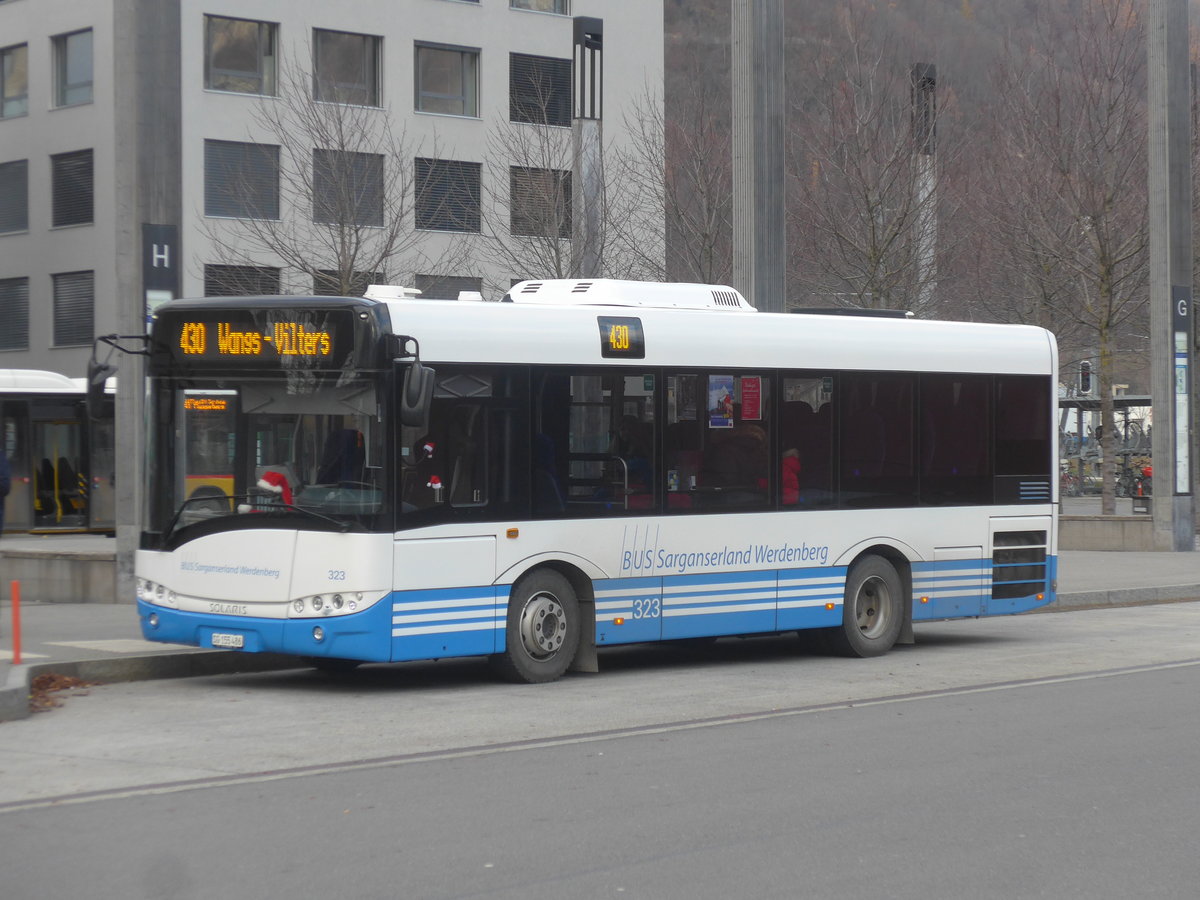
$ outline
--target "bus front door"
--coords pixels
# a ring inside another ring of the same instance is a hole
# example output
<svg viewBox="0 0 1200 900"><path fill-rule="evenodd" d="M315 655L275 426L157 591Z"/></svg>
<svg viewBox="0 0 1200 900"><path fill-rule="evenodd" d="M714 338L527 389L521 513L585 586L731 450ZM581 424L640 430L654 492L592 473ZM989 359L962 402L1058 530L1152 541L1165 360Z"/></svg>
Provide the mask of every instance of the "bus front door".
<svg viewBox="0 0 1200 900"><path fill-rule="evenodd" d="M50 418L34 417L31 430L30 476L33 501L33 531L80 531L88 528L88 485L82 450L82 426L78 418L73 415Z"/></svg>

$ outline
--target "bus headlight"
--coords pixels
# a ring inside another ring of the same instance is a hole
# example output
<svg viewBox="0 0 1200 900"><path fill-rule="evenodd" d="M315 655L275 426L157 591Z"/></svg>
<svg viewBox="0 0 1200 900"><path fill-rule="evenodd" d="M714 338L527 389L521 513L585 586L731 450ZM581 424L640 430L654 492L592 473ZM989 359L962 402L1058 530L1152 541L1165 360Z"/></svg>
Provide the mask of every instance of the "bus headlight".
<svg viewBox="0 0 1200 900"><path fill-rule="evenodd" d="M347 615L365 609L371 605L373 601L364 599L364 595L360 592L354 593L340 593L312 595L291 599L287 604L287 614L291 617L311 617L320 616L325 617Z"/></svg>

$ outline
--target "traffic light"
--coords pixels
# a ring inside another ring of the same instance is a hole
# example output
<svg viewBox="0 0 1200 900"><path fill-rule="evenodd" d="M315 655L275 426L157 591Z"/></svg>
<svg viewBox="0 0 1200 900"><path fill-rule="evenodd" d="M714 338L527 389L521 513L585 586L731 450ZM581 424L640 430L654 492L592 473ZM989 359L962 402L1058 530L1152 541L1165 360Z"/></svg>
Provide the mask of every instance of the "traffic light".
<svg viewBox="0 0 1200 900"><path fill-rule="evenodd" d="M1092 382L1091 371L1091 365L1090 361L1085 360L1080 363L1079 390L1081 394L1090 394Z"/></svg>

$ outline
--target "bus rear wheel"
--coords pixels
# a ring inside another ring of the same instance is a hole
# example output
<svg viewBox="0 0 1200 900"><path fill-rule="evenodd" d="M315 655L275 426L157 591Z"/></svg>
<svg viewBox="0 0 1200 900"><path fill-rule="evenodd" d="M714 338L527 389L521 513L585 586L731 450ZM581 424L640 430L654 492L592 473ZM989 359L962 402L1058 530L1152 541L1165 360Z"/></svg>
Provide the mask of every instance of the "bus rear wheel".
<svg viewBox="0 0 1200 900"><path fill-rule="evenodd" d="M557 679L567 670L577 651L580 638L581 616L577 597L568 580L558 572L545 569L534 572L517 582L512 591L507 614L505 651L492 658L496 669L503 679L516 683L543 683Z"/></svg>
<svg viewBox="0 0 1200 900"><path fill-rule="evenodd" d="M888 652L898 639L903 621L903 591L901 579L893 566L882 557L871 555L861 559L852 566L847 576L842 627L831 629L829 636L831 648L841 655L862 658L880 656Z"/></svg>

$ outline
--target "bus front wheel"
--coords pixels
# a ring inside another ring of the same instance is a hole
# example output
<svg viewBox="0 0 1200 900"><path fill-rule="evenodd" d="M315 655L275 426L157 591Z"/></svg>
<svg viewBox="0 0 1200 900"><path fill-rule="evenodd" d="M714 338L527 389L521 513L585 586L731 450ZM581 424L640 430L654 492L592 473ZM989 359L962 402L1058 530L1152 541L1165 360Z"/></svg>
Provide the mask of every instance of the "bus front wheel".
<svg viewBox="0 0 1200 900"><path fill-rule="evenodd" d="M882 557L872 555L862 558L851 567L847 576L842 626L831 630L829 635L833 649L842 655L854 657L874 657L888 653L898 638L904 618L902 582L894 567Z"/></svg>
<svg viewBox="0 0 1200 900"><path fill-rule="evenodd" d="M493 658L498 673L507 680L517 683L541 683L555 680L567 670L578 648L580 637L581 616L577 597L568 580L558 572L543 568L534 572L517 582L512 591L507 614L505 651Z"/></svg>

